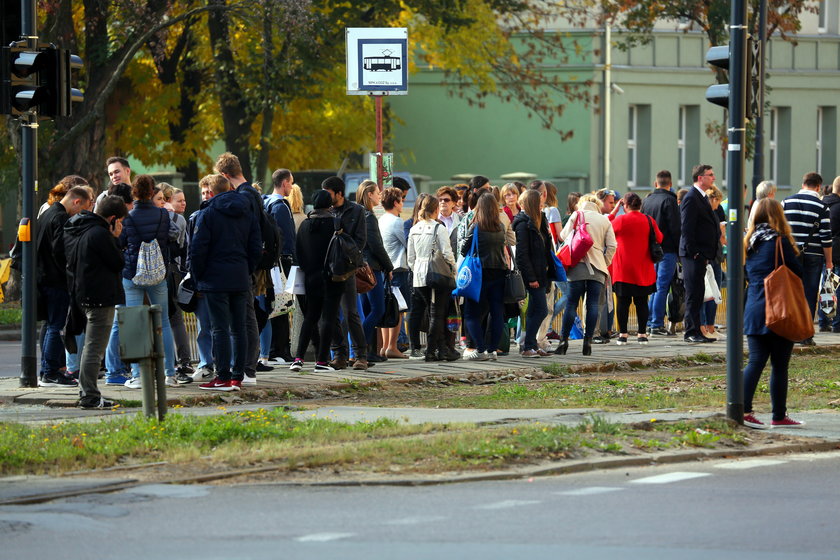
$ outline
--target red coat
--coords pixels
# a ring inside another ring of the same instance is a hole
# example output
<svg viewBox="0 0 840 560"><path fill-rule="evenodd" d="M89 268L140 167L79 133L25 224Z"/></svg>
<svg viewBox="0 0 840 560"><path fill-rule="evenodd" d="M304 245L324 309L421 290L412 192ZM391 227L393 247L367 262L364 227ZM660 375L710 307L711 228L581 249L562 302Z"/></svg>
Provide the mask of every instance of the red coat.
<svg viewBox="0 0 840 560"><path fill-rule="evenodd" d="M611 282L620 282L642 286L650 286L656 284L656 275L653 262L649 252L649 226L647 216L636 210L622 215L611 221L618 247L611 265ZM655 221L651 218L657 241L661 243L663 236Z"/></svg>

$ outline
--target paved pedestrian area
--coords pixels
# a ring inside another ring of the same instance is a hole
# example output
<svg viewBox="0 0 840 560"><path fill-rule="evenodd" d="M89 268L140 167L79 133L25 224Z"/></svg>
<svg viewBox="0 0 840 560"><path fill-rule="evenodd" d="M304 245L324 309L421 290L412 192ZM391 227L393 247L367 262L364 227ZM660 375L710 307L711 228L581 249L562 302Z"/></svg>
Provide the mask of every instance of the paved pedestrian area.
<svg viewBox="0 0 840 560"><path fill-rule="evenodd" d="M286 366L276 366L272 372L258 374L257 386L244 386L240 396L246 397L250 393L260 393L264 396L282 397L287 391L294 395L303 395L368 382L384 382L425 378L474 379L515 373L521 375L542 373L545 366L556 364L558 374L563 367L570 371L604 371L628 369L630 365L643 367L647 360L673 360L681 357L688 358L701 354L708 356L726 355L726 340L708 344L686 344L678 337L666 338L651 338L649 345L643 346L631 341L627 346L610 345L594 345L591 357L581 355L582 341L570 341L567 355L538 358L521 358L516 352L497 360L481 362L460 360L452 362L426 362L422 360L393 359L377 364L365 371L349 369L323 373L312 372L313 364L309 362L301 373L290 372ZM19 383L20 367L20 348L17 342L1 342L0 350L0 404L75 406L79 392L74 388L21 388ZM192 399L205 397L212 392L199 389L198 382L174 388L167 388L167 397L170 404L189 404ZM107 386L100 379L100 388L105 398L121 400L142 400L141 391L120 386ZM840 347L840 334L816 334L814 338L818 347Z"/></svg>

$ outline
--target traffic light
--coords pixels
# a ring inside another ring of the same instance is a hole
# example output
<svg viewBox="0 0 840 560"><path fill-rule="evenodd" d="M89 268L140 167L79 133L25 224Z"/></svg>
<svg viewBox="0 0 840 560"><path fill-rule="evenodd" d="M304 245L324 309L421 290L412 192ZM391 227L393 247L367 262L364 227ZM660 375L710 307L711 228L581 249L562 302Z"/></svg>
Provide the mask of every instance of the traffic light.
<svg viewBox="0 0 840 560"><path fill-rule="evenodd" d="M745 104L746 110L746 118L750 119L755 113L756 109L753 102L756 85L759 79L754 61L757 60L755 41L748 37L746 69L748 76ZM730 66L730 46L714 46L709 49L706 55L706 63L728 73ZM729 83L710 85L706 91L705 97L707 101L725 108L729 108L729 101L731 89Z"/></svg>
<svg viewBox="0 0 840 560"><path fill-rule="evenodd" d="M20 115L36 109L40 115L46 117L71 116L71 101L83 101L83 94L78 90L71 87L71 69L82 67L81 58L70 54L68 50L49 45L40 46L37 51L29 50L22 42L2 47L2 55L0 59L0 114Z"/></svg>

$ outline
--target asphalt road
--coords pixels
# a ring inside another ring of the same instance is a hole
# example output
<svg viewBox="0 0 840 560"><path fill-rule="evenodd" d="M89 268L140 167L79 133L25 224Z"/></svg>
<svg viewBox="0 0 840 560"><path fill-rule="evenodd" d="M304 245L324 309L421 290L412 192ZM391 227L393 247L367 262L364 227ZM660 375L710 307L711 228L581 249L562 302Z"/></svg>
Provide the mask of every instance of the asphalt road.
<svg viewBox="0 0 840 560"><path fill-rule="evenodd" d="M318 559L475 559L564 558L587 559L837 559L840 548L840 519L837 510L840 452L613 470L528 480L419 487L300 487L277 485L212 486L144 486L112 494L93 494L44 504L0 507L0 558L130 559L177 558L210 560L247 558Z"/></svg>

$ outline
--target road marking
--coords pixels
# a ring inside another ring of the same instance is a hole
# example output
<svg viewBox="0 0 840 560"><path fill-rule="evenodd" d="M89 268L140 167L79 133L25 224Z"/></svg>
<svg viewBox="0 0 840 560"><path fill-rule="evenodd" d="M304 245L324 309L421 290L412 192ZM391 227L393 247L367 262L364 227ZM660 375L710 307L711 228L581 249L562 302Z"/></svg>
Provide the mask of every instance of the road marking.
<svg viewBox="0 0 840 560"><path fill-rule="evenodd" d="M603 487L596 486L592 487L588 487L555 493L559 495L576 496L593 495L622 490L624 488L616 487Z"/></svg>
<svg viewBox="0 0 840 560"><path fill-rule="evenodd" d="M709 476L712 474L710 473L686 472L680 471L652 476L631 481L632 483L643 484L663 484Z"/></svg>
<svg viewBox="0 0 840 560"><path fill-rule="evenodd" d="M734 470L739 470L784 464L788 461L781 460L765 459L749 459L747 460L730 462L714 465L714 468Z"/></svg>
<svg viewBox="0 0 840 560"><path fill-rule="evenodd" d="M481 509L492 510L509 508L537 504L541 501L531 500L505 500L498 502L476 506L473 509Z"/></svg>
<svg viewBox="0 0 840 560"><path fill-rule="evenodd" d="M294 539L299 542L325 542L348 538L356 535L354 533L314 533L316 534L305 535Z"/></svg>
<svg viewBox="0 0 840 560"><path fill-rule="evenodd" d="M446 520L448 518L444 516L416 516L414 517L409 517L387 521L385 523L389 525L412 525Z"/></svg>

